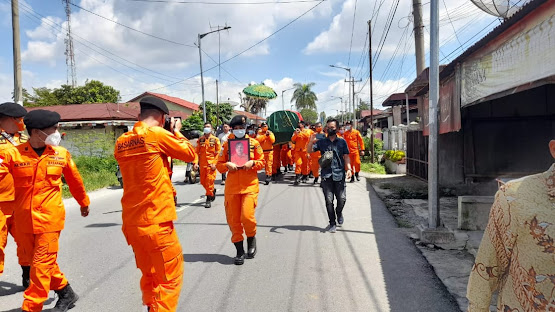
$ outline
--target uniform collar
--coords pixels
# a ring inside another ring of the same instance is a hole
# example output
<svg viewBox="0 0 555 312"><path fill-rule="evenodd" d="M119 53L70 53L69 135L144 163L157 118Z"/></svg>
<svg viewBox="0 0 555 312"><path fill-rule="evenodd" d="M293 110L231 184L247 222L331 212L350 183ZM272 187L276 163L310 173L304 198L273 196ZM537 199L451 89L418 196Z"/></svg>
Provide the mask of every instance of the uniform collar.
<svg viewBox="0 0 555 312"><path fill-rule="evenodd" d="M38 156L33 148L29 142L25 142L20 145L21 149L21 152L27 154L33 154L34 156ZM46 155L53 155L58 154L58 150L57 152L54 147L50 145L46 145L45 149L41 156L39 157L42 157Z"/></svg>

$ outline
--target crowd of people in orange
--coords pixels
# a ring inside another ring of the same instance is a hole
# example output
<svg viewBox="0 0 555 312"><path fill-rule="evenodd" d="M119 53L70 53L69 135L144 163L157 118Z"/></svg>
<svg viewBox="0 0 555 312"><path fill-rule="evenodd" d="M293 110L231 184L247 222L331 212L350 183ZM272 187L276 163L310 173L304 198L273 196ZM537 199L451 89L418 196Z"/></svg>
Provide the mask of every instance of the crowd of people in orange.
<svg viewBox="0 0 555 312"><path fill-rule="evenodd" d="M121 135L116 142L113 154L119 165L123 181L122 214L122 232L135 255L136 265L142 272L140 283L143 303L151 311L176 311L183 278L183 252L173 224L177 217L175 196L176 192L171 181L171 159L178 159L193 164L193 169L200 171L200 181L205 190L206 208L210 208L216 196L215 180L218 170L222 175L222 182L225 186L225 213L231 233L231 240L237 252L233 262L239 266L256 255L256 224L255 213L259 190L258 170L265 170L265 184L276 181L283 167L285 172L295 171L294 186L307 181L309 177L314 178L313 183L318 184L320 151L315 151L310 145L327 136L320 122L309 126L301 120L290 141L280 145L266 123L248 126L246 116L236 115L224 128L224 133L217 138L210 122L204 125L203 134L192 142L183 136L180 123L172 118L169 131L163 127L170 112L165 103L158 98L146 97L140 101L140 115L132 130ZM60 146L61 136L58 130L59 114L45 110L26 111L21 105L5 102L0 109L0 275L3 271L4 255L8 234L12 235L17 245L17 256L22 269L22 283L25 289L22 311L41 311L50 291L54 289L59 298L53 311L66 311L74 307L78 297L57 264L58 240L64 227L65 211L62 199L62 175L73 196L81 207L81 216L86 217L89 213L89 200L82 179L68 150ZM351 163L354 171L351 181L359 180L360 156L365 152L361 134L347 123L346 132L336 134L344 138L349 148L345 169L351 172ZM243 245L246 236L247 250ZM25 127L29 136L23 134Z"/></svg>

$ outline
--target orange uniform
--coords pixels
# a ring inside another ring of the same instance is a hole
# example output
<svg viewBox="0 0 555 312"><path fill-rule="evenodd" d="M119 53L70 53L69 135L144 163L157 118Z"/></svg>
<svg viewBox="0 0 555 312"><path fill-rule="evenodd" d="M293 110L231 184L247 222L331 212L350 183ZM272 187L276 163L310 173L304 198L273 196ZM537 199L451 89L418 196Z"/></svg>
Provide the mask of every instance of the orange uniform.
<svg viewBox="0 0 555 312"><path fill-rule="evenodd" d="M225 206L227 222L232 233L231 241L235 243L243 241L243 232L249 237L254 237L256 233L256 228L255 209L257 205L259 190L259 183L257 171L264 168L265 162L262 148L257 140L249 138L250 150L250 158L254 163L253 167L249 170L241 170L233 171L228 173L225 187ZM223 144L223 150L220 154L217 165L217 170L223 173L228 171L226 164L229 160L228 149L228 141ZM230 139L235 138L231 134Z"/></svg>
<svg viewBox="0 0 555 312"><path fill-rule="evenodd" d="M218 153L220 152L221 146L220 142L218 138L211 134L207 139L204 135L199 138L198 143L195 149L198 156L199 165L200 173L200 183L204 187L206 192L206 196L214 196L214 183L216 178L217 172L216 170L211 168L211 164L215 166L218 160Z"/></svg>
<svg viewBox="0 0 555 312"><path fill-rule="evenodd" d="M281 150L280 149L281 156L280 154L281 160L281 166L286 167L289 165L291 165L292 160L291 159L291 150L288 144L283 144Z"/></svg>
<svg viewBox="0 0 555 312"><path fill-rule="evenodd" d="M269 130L263 131L265 130L260 130L256 138L259 142L264 152L265 166L266 175L271 177L272 173L273 159L274 155L273 150L273 145L275 141L275 137L273 133Z"/></svg>
<svg viewBox="0 0 555 312"><path fill-rule="evenodd" d="M364 142L362 136L359 131L355 129L352 129L344 132L344 138L347 142L351 164L355 172L356 173L360 172L361 163L360 156L360 150L365 150Z"/></svg>
<svg viewBox="0 0 555 312"><path fill-rule="evenodd" d="M193 162L196 156L194 149L185 137L178 132L173 134L160 127L151 127L140 121L135 124L133 130L122 135L117 139L114 155L119 164L124 182L124 193L121 201L122 205L123 232L129 245L131 245L135 254L136 264L143 274L140 284L143 296L143 303L150 308L150 312L167 311L176 311L180 292L182 286L183 268L182 249L172 222L177 219L173 194L173 188L169 175L168 156L188 162Z"/></svg>
<svg viewBox="0 0 555 312"><path fill-rule="evenodd" d="M17 239L21 252L22 261L31 263L30 280L30 285L25 291L22 309L28 311L41 311L50 290L61 290L69 283L57 264L57 257L59 236L65 222L65 210L62 200L62 173L73 196L81 207L89 206L90 202L85 190L81 177L68 151L63 147L47 145L42 155L39 157L28 142L11 149L2 152L3 161L0 170L0 178L9 173L13 176L15 188L15 205L14 216L17 221Z"/></svg>
<svg viewBox="0 0 555 312"><path fill-rule="evenodd" d="M282 158L280 154L281 151L280 146L281 145L277 144L273 146L273 152L272 171L272 175L277 175L277 173L281 166L282 160Z"/></svg>
<svg viewBox="0 0 555 312"><path fill-rule="evenodd" d="M292 141L295 145L294 152L295 174L299 174L308 175L309 173L309 163L307 151L307 144L309 140L311 134L309 129L305 129L297 133L295 131L292 137Z"/></svg>
<svg viewBox="0 0 555 312"><path fill-rule="evenodd" d="M319 169L320 169L319 165L319 161L321 157L321 155L320 151L316 151L312 153L310 153L311 165L311 170L314 177L317 178L319 177ZM322 131L314 133L317 135L319 134L324 135L324 132Z"/></svg>
<svg viewBox="0 0 555 312"><path fill-rule="evenodd" d="M14 202L15 190L12 174L6 174L0 181L0 275L3 272L5 255L4 250L7 244L8 234L11 234L17 244L16 232L16 225L13 214L14 208ZM9 149L15 149L17 145L27 142L28 138L26 135L21 135L20 133L16 133L13 137L14 144L4 137L0 135L0 152ZM23 261L19 254L23 251L18 247L18 254L19 264L22 266L29 266L32 264L27 261Z"/></svg>

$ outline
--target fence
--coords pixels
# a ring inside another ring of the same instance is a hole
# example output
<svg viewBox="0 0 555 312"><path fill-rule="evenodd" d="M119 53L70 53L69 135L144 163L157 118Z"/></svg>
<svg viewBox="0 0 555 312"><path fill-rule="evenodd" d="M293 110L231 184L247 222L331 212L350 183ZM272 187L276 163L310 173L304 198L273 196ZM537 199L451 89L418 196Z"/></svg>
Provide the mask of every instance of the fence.
<svg viewBox="0 0 555 312"><path fill-rule="evenodd" d="M428 136L423 136L422 131L408 131L406 133L407 143L406 141L407 151L406 155L407 167L407 175L413 176L424 180L428 180Z"/></svg>
<svg viewBox="0 0 555 312"><path fill-rule="evenodd" d="M401 150L406 151L407 145L406 143L407 139L407 126L401 124L398 126L394 126L389 129L383 129L383 134L384 150Z"/></svg>

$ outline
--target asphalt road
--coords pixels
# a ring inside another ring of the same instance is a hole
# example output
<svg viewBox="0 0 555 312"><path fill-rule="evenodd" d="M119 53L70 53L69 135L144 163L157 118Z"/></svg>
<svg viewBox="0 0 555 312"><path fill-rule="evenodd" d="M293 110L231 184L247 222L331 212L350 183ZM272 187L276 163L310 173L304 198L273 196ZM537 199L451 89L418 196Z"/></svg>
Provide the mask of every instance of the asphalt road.
<svg viewBox="0 0 555 312"><path fill-rule="evenodd" d="M323 233L328 221L320 188L311 184L292 187L292 175L287 175L284 181L261 187L256 214L258 222L258 253L255 259L245 261L243 266L233 266L234 247L230 241L230 232L226 223L223 202L223 188L217 179L218 196L211 209L204 209L203 188L199 184L191 185L180 182L175 183L178 194L178 219L175 223L183 249L185 261L185 273L178 311L427 311L459 311L455 301L438 279L429 265L411 242L398 230L392 217L365 180L348 185L347 204L344 211L345 223L335 234ZM91 193L91 214L86 219L80 216L78 207L73 199L66 200L66 227L62 233L58 263L80 298L73 311L144 311L139 286L140 272L135 265L132 250L126 243L121 230L121 189L115 188ZM20 311L22 299L21 274L15 254L15 245L11 239L8 246L5 272L0 278L0 311ZM56 299L52 291L44 310L52 308ZM177 168L173 181L182 180L184 175L182 168Z"/></svg>

